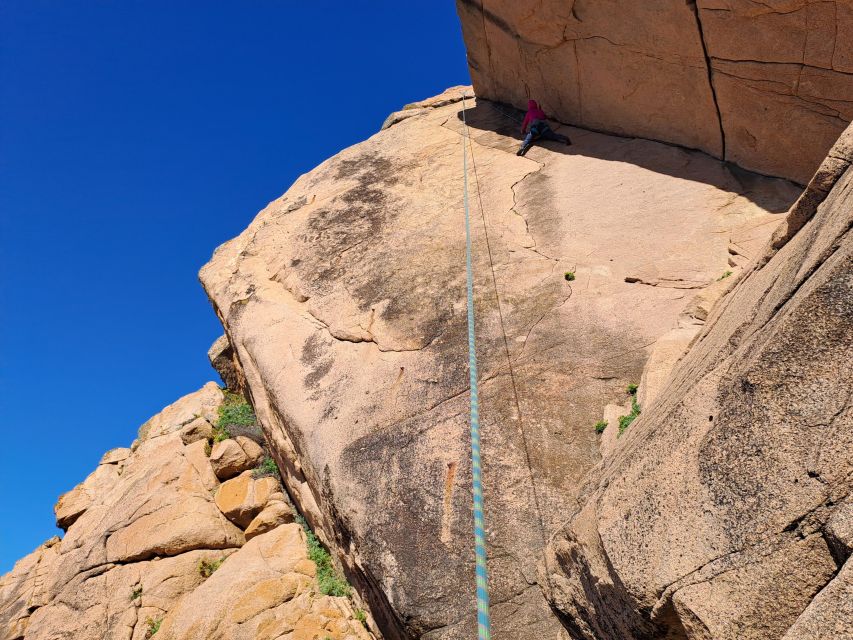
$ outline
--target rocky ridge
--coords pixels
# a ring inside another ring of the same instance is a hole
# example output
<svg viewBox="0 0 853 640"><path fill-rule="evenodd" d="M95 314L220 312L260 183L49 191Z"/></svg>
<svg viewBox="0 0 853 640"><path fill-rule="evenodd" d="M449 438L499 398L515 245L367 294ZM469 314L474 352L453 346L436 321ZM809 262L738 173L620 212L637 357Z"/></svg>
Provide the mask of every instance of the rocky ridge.
<svg viewBox="0 0 853 640"><path fill-rule="evenodd" d="M57 524L67 532L62 539L55 537L18 562L10 573L0 578L0 637L4 640L170 639L367 640L373 637L358 617L367 617L346 597L324 595L307 544L313 534L304 532L270 462L264 463L264 442L257 427L251 426L249 407L235 394L225 394L212 382L174 403L145 423L132 447L109 450L88 479L60 498L55 508ZM238 424L228 425L229 408L243 412Z"/></svg>

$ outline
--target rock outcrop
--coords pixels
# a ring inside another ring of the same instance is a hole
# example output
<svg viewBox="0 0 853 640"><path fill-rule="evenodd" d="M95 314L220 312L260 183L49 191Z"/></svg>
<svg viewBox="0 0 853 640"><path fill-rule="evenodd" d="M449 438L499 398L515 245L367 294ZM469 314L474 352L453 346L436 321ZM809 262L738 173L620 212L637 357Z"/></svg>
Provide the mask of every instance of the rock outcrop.
<svg viewBox="0 0 853 640"><path fill-rule="evenodd" d="M511 0L457 0L474 88L478 96L525 107L528 97L540 100L546 112L561 121L588 128L665 141L700 150L763 173L807 182L845 126L853 119L853 5L847 0L808 1L706 0L639 2L628 0L547 0L537 3Z"/></svg>
<svg viewBox="0 0 853 640"><path fill-rule="evenodd" d="M220 317L290 495L324 540L337 551L350 579L366 597L387 638L470 638L474 623L464 270L461 87L393 114L376 136L337 155L302 177L281 198L271 203L239 237L218 248L200 278ZM605 404L624 401L626 384L638 381L654 343L682 323L684 308L702 291L758 254L799 192L792 184L729 168L704 154L644 140L629 140L572 129L573 147L545 144L518 158L515 115L487 101L467 100L473 157L471 176L487 515L495 639L555 638L562 628L542 597L537 568L547 538L560 529L575 502L581 478L599 461L599 438L593 427Z"/></svg>
<svg viewBox="0 0 853 640"><path fill-rule="evenodd" d="M153 636L184 640L259 640L298 639L369 640L371 636L348 598L322 595L315 579L316 565L308 559L305 535L274 476L253 478L251 470L221 486L207 457L210 445L206 438L184 442L189 424L194 434L205 431L198 422L203 421L212 435L224 393L212 382L199 391L184 397L144 424L132 448L113 449L105 454L98 468L80 485L60 498L56 508L57 524L67 530L64 539L54 538L17 563L11 572L0 579L0 639L5 640L142 640ZM245 478L252 489L251 503L224 513L219 506L225 485ZM225 439L216 444L251 451L257 467L260 447L252 441Z"/></svg>
<svg viewBox="0 0 853 640"><path fill-rule="evenodd" d="M853 638L851 551L853 544L853 456L853 171L853 126L846 131L763 258L752 267L717 308L653 405L635 421L615 452L595 470L568 523L549 545L547 591L552 602L562 613L572 637L602 640L642 637L737 640Z"/></svg>

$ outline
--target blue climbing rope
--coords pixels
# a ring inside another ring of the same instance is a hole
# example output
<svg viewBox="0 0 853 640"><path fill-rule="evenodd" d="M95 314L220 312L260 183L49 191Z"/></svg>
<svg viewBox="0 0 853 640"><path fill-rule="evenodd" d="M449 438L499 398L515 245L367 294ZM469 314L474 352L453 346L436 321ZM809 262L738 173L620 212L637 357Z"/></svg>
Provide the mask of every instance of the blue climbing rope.
<svg viewBox="0 0 853 640"><path fill-rule="evenodd" d="M470 222L468 188L467 157L468 132L465 99L463 95L462 106L464 136L463 141L463 197L465 220L466 242L467 310L470 391L470 423L475 550L476 568L476 588L478 631L478 640L490 640L491 636L489 608L488 579L486 560L485 533L480 445L479 400L477 373L473 284L472 249Z"/></svg>

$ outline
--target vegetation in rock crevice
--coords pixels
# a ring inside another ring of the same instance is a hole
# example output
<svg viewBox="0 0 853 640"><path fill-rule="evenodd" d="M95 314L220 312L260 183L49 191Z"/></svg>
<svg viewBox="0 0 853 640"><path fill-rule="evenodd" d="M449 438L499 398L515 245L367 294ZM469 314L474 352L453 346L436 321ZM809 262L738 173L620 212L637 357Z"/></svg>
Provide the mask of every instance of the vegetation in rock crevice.
<svg viewBox="0 0 853 640"><path fill-rule="evenodd" d="M225 559L223 558L218 558L210 561L203 559L200 560L198 564L198 570L200 575L204 578L208 578L221 566Z"/></svg>
<svg viewBox="0 0 853 640"><path fill-rule="evenodd" d="M218 418L214 428L213 442L220 442L240 434L244 429L250 427L256 427L257 421L255 414L251 406L243 396L225 389L223 391L224 399L218 410Z"/></svg>
<svg viewBox="0 0 853 640"><path fill-rule="evenodd" d="M618 437L622 435L627 430L630 425L641 413L641 409L636 400L636 396L638 385L632 383L628 385L626 390L629 395L631 395L631 412L627 415L620 416L619 419Z"/></svg>
<svg viewBox="0 0 853 640"><path fill-rule="evenodd" d="M608 425L608 422L604 420L599 420L601 421L596 422L594 426L596 433L601 434L603 433Z"/></svg>
<svg viewBox="0 0 853 640"><path fill-rule="evenodd" d="M339 575L335 569L330 555L310 528L303 516L297 516L296 521L303 527L307 538L308 556L317 566L316 576L320 592L324 595L347 597L351 595L352 589L348 582Z"/></svg>
<svg viewBox="0 0 853 640"><path fill-rule="evenodd" d="M280 473L277 464L271 457L266 456L259 466L252 471L253 478L274 477L280 479Z"/></svg>
<svg viewBox="0 0 853 640"><path fill-rule="evenodd" d="M159 630L162 622L162 619L155 620L149 617L146 621L146 623L148 626L146 634L146 639L150 638L156 634Z"/></svg>

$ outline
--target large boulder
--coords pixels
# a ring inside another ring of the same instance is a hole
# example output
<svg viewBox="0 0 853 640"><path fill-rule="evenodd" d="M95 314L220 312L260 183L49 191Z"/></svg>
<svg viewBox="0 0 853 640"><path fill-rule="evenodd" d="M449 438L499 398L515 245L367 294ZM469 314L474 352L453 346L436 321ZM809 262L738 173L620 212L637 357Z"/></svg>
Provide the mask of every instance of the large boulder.
<svg viewBox="0 0 853 640"><path fill-rule="evenodd" d="M298 524L286 524L253 539L233 555L202 585L185 598L165 616L157 634L157 640L196 640L202 638L213 640L278 640L286 637L295 640L369 640L372 636L357 618L347 598L324 596L318 594L312 564L308 561L304 534Z"/></svg>
<svg viewBox="0 0 853 640"><path fill-rule="evenodd" d="M299 179L284 196L272 202L239 237L220 247L199 275L235 350L255 409L284 480L299 509L339 557L389 638L460 638L472 635L475 618L470 587L474 581L469 458L464 248L462 209L462 91L456 89L436 100L415 105L372 138L342 152ZM652 142L570 130L575 146L536 145L524 159L515 156L517 125L499 105L467 99L474 158L469 164L484 452L484 470L495 638L554 638L561 626L542 598L536 570L546 539L562 526L584 474L599 461L599 437L592 428L607 403L624 402L626 384L639 381L650 348L675 325L686 302L729 270L731 237L758 219L756 237L766 241L799 191L792 184L733 170L706 155Z"/></svg>
<svg viewBox="0 0 853 640"><path fill-rule="evenodd" d="M628 0L523 1L513 0L456 0L476 95L524 108L529 97L539 100L547 113L562 121L583 127L670 142L702 150L751 169L806 183L853 115L853 8L847 0L766 2L755 0L659 0L651 3Z"/></svg>
<svg viewBox="0 0 853 640"><path fill-rule="evenodd" d="M641 637L742 640L850 638L853 628L850 561L851 545L850 496L853 491L853 240L853 151L851 126L829 156L846 160L817 176L825 199L814 197L792 209L793 220L711 314L706 325L652 406L634 422L619 448L592 472L578 504L548 549L545 585L552 603L562 614L573 639L605 640ZM807 194L822 191L811 184Z"/></svg>

